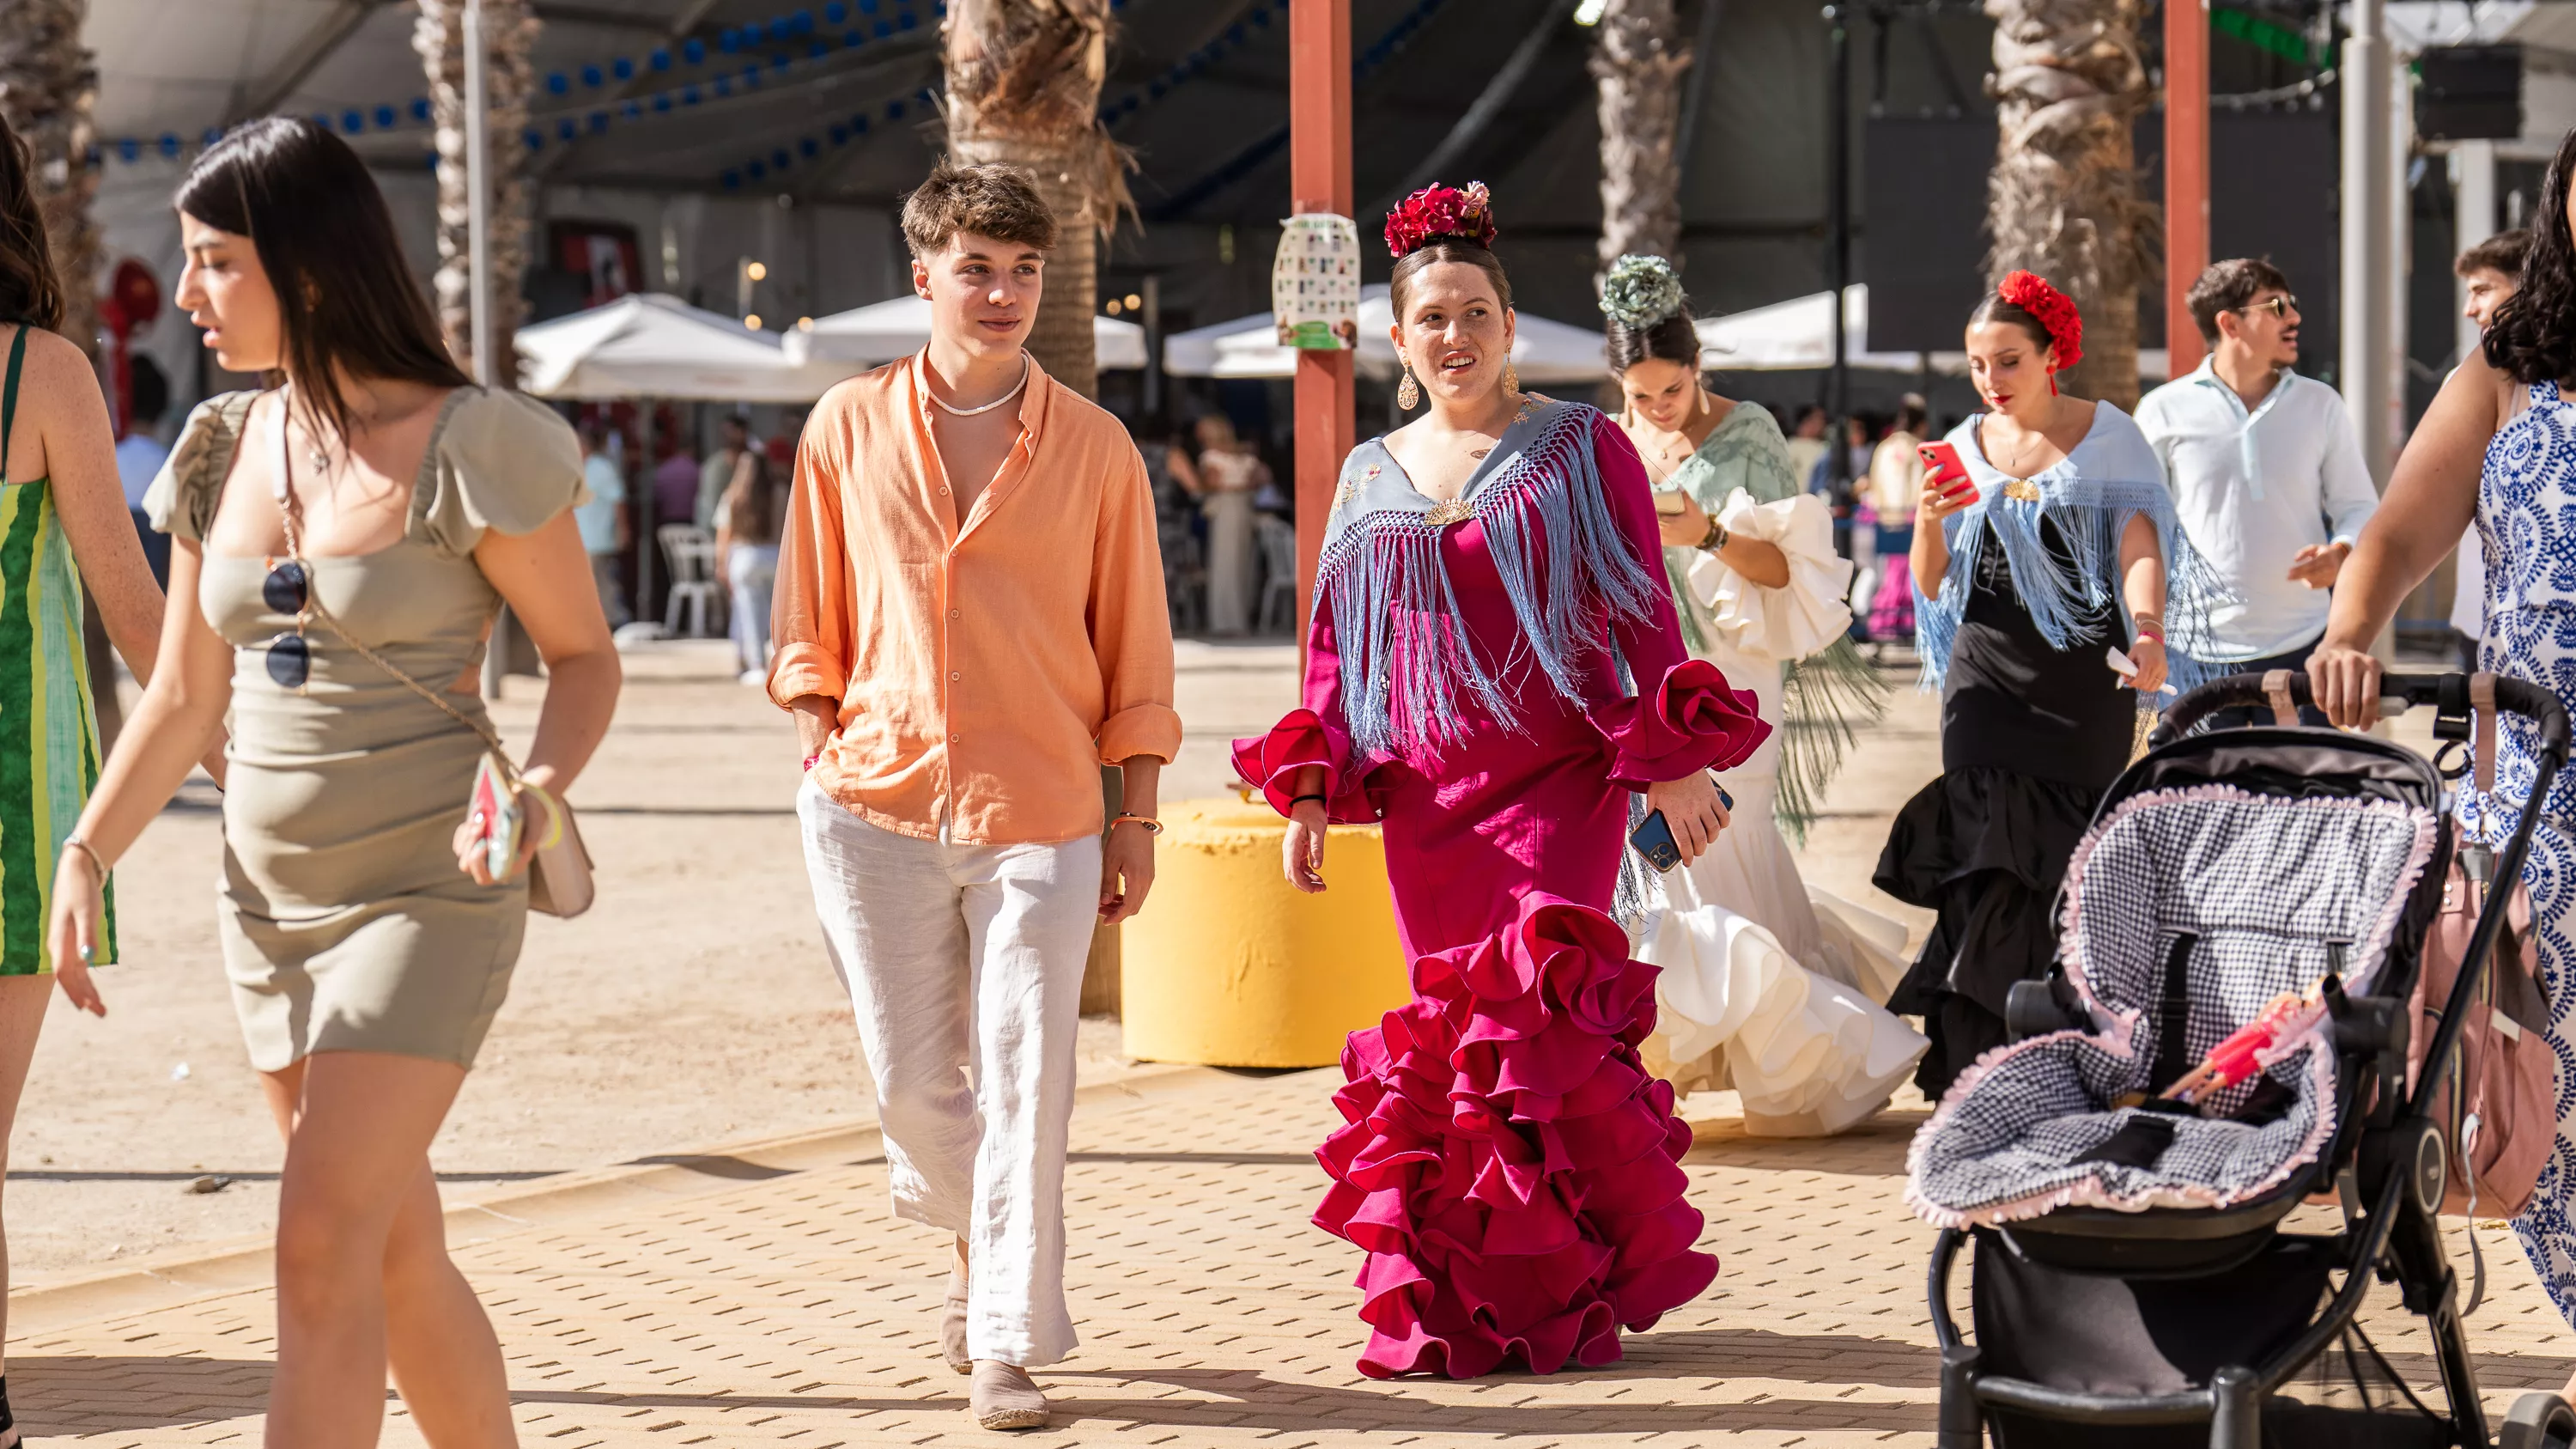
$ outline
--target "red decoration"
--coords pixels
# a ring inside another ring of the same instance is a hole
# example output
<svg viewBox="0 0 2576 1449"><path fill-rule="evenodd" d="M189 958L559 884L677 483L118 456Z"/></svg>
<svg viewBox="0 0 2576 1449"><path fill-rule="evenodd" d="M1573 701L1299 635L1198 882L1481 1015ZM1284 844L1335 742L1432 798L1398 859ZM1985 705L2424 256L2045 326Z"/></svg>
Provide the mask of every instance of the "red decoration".
<svg viewBox="0 0 2576 1449"><path fill-rule="evenodd" d="M1999 298L2032 314L2049 333L2052 353L2051 373L2074 367L2082 360L2082 317L2073 301L2047 281L2025 270L2010 273L1998 289Z"/></svg>
<svg viewBox="0 0 2576 1449"><path fill-rule="evenodd" d="M1388 214L1384 235L1392 256L1399 260L1432 241L1450 237L1488 248L1497 236L1488 188L1481 182L1474 182L1463 190L1435 183L1410 195Z"/></svg>
<svg viewBox="0 0 2576 1449"><path fill-rule="evenodd" d="M113 384L116 424L120 438L132 431L131 343L135 334L149 327L160 314L162 300L159 282L146 264L128 256L114 267L108 292L99 301L99 316L111 339L111 375Z"/></svg>

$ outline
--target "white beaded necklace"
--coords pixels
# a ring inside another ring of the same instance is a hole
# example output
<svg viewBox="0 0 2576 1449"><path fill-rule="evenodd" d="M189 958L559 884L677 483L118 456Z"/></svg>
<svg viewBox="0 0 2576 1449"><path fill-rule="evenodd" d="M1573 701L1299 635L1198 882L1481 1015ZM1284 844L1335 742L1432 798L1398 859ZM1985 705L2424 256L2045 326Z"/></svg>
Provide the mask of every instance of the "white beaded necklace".
<svg viewBox="0 0 2576 1449"><path fill-rule="evenodd" d="M958 417L971 417L992 411L1015 399L1026 386L1030 375L1030 364L1024 353L1023 370L1020 378L1008 392L988 403L970 408L960 408L945 401L925 387L924 391L935 405L951 415Z"/></svg>

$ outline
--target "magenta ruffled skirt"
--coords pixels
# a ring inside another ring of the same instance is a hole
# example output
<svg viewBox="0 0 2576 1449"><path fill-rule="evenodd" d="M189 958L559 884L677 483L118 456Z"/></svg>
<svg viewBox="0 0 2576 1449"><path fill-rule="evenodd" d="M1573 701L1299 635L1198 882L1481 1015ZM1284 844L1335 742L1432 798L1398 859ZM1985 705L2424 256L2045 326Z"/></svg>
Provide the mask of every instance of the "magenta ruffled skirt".
<svg viewBox="0 0 2576 1449"><path fill-rule="evenodd" d="M1362 1316L1373 1332L1358 1367L1373 1378L1421 1371L1468 1379L1512 1362L1537 1372L1610 1363L1621 1357L1618 1329L1641 1330L1711 1285L1718 1262L1693 1248L1704 1219L1684 1198L1689 1126L1672 1115L1673 1088L1644 1071L1635 1048L1654 1026L1654 967L1628 958L1625 932L1603 912L1534 891L1507 928L1479 942L1419 958L1411 968L1415 1000L1349 1038L1337 1105L1347 1121L1317 1152L1333 1181L1314 1222L1364 1250Z"/></svg>

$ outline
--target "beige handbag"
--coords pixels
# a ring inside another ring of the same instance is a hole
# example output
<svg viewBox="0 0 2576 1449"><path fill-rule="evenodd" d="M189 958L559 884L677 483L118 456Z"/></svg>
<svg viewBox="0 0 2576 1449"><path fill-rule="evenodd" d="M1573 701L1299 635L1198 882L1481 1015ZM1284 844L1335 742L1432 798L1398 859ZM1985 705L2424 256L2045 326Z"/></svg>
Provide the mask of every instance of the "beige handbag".
<svg viewBox="0 0 2576 1449"><path fill-rule="evenodd" d="M278 448L276 492L291 557L304 574L304 614L324 625L355 652L479 736L496 773L518 799L521 812L530 793L546 807L552 827L530 861L528 904L531 910L563 918L577 917L591 907L595 894L594 870L570 805L552 793L527 784L490 724L469 716L352 635L321 602L314 570L302 554L296 521L297 507L286 482L290 473L282 404L277 424Z"/></svg>

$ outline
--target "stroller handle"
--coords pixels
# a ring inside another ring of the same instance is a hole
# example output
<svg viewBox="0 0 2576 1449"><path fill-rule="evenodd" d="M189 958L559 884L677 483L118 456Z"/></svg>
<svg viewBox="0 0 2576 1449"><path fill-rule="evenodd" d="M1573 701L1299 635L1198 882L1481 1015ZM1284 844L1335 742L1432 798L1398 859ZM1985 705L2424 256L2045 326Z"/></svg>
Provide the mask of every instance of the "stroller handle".
<svg viewBox="0 0 2576 1449"><path fill-rule="evenodd" d="M2214 680L2186 692L2168 708L2150 740L2155 747L2173 742L2217 710L2265 706L2267 702L2264 673L2240 673ZM2524 716L2538 724L2543 750L2563 765L2570 746L2571 725L2567 712L2553 692L2528 681L2499 676L2496 681L2496 699L2500 710ZM2380 683L2382 717L2396 717L2414 708L2440 706L2449 680L2465 680L2464 675L2384 674ZM2310 680L2305 671L2290 671L2289 692L2294 705L2308 708L2314 704Z"/></svg>

